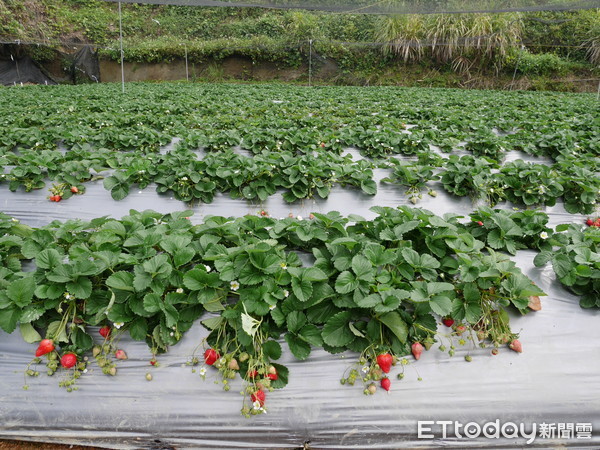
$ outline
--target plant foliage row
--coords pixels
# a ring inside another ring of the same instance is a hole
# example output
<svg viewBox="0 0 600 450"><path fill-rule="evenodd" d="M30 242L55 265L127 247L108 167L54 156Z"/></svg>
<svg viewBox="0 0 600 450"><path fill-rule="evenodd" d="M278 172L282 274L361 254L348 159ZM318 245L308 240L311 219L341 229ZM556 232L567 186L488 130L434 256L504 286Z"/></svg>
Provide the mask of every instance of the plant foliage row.
<svg viewBox="0 0 600 450"><path fill-rule="evenodd" d="M5 235L0 239L0 328L11 334L18 326L26 342L40 342L33 365L45 361L50 375L61 367L71 369L60 384L71 391L89 363L83 357L90 350L105 374L116 375L115 359L127 358L114 339L126 330L134 340L147 341L151 355L150 364L157 364L156 356L176 344L199 318L210 333L202 344L204 356L194 356L189 364L206 363L199 373L204 377L209 364L220 370L224 390L229 390L229 380L240 375L245 381L243 415L262 413L267 391L285 386L290 375L286 367L276 363L283 351L278 339L283 338L295 358L305 360L316 347L335 354L348 350L359 353L358 363L367 369L359 376L369 394L376 380L385 388L390 365L411 352L417 357L436 342L452 356L455 345L476 344L492 347L492 353L505 343L518 352L523 348L510 328L508 311L528 312L533 298L543 294L502 251L513 253L520 248L540 249L536 265L551 261L561 282L582 297L582 307L598 307L599 239L596 227L561 226L556 233L547 226L548 216L538 211L511 212L486 208L473 213L465 224L454 213L439 217L423 209L374 207L377 217L370 221L357 216L343 217L337 212L311 215L310 219L290 218L276 220L263 215L234 218L212 216L195 226L189 219L190 211L167 214L134 211L119 220L104 217L88 221L56 222L34 229L2 214L0 226ZM353 385L359 373L355 368L341 382ZM451 328L445 333L438 333L438 320ZM99 325L102 340L89 329ZM28 367L28 375L38 375L37 371Z"/></svg>

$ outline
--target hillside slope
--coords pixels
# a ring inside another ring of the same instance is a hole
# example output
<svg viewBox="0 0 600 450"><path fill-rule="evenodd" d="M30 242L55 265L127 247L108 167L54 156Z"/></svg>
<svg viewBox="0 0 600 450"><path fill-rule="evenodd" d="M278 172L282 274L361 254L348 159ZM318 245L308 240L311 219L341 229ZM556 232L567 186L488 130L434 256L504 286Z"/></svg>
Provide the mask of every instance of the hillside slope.
<svg viewBox="0 0 600 450"><path fill-rule="evenodd" d="M333 62L337 78L349 83L354 79L378 82L385 74L402 66L417 79L433 71L470 80L479 76L512 76L516 66L519 75L537 78L593 78L600 62L600 9L560 13L520 13L429 16L386 16L246 8L218 8L123 4L123 27L126 61L134 63L166 63L187 57L191 63L219 62L230 56L240 56L251 60L251 64L270 62L281 68L296 69L308 64L308 54L312 53L316 63ZM56 50L71 51L78 44L87 43L97 45L103 59L119 60L117 4L98 0L0 0L0 40L6 43L15 41L48 44L43 46L21 46L10 51L26 52L39 62L57 61ZM482 43L463 45L465 39L480 38ZM445 42L442 46L431 46L432 42Z"/></svg>

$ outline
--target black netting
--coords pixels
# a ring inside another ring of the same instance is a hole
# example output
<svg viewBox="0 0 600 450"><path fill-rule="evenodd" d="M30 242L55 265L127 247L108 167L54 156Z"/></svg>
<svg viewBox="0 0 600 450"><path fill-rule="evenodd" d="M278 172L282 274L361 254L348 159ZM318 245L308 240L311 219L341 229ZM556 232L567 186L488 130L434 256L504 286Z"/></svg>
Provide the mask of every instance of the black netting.
<svg viewBox="0 0 600 450"><path fill-rule="evenodd" d="M89 46L83 46L73 57L73 78L75 82L82 77L96 82L100 82L100 70L97 52L96 52Z"/></svg>
<svg viewBox="0 0 600 450"><path fill-rule="evenodd" d="M600 8L600 0L491 0L487 1L461 0L384 0L380 1L372 0L229 0L225 1L209 0L122 0L121 3L168 4L174 5L195 6L259 7L285 9L291 8L351 13L386 14L396 14L451 13L502 12L517 11L572 10ZM107 1L118 2L118 0L105 0Z"/></svg>
<svg viewBox="0 0 600 450"><path fill-rule="evenodd" d="M30 83L37 84L56 84L53 80L41 71L31 58L26 56L21 58L19 58L12 56L7 59L0 59L0 84L7 86L9 85Z"/></svg>

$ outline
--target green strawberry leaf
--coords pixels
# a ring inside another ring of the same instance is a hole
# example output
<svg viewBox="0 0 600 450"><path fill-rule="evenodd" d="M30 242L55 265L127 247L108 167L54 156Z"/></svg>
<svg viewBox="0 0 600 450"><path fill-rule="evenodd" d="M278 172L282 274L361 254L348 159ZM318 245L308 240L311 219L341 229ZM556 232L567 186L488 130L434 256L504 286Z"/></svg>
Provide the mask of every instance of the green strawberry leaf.
<svg viewBox="0 0 600 450"><path fill-rule="evenodd" d="M338 313L329 319L325 324L322 331L322 336L325 343L333 347L343 347L349 344L355 337L349 327L349 325L351 314L349 311L343 311Z"/></svg>
<svg viewBox="0 0 600 450"><path fill-rule="evenodd" d="M297 336L291 333L286 333L284 337L291 351L295 358L299 360L305 360L310 355L311 351L311 345Z"/></svg>

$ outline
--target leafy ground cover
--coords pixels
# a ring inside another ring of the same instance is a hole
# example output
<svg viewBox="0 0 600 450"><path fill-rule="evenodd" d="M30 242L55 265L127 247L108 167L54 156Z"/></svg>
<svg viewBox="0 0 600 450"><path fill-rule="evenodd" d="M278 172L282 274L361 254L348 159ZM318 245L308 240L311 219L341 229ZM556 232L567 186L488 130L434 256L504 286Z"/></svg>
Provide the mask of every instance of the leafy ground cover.
<svg viewBox="0 0 600 450"><path fill-rule="evenodd" d="M427 183L440 178L443 188L454 195L485 199L492 206L504 200L523 206L552 206L561 197L568 212L592 214L599 197L600 179L596 176L600 149L600 113L593 96L545 93L456 91L385 88L307 88L286 86L165 85L133 84L123 96L116 86L102 85L81 88L61 87L34 87L0 92L1 122L5 132L0 138L0 164L5 169L0 179L12 189L38 190L53 182L49 197L63 199L86 192L84 182L107 176L107 169L113 170L104 183L116 201L125 197L133 185L143 188L154 182L159 193L170 191L180 200L211 202L216 192L227 192L234 197L263 200L282 188L287 202L315 196L325 198L335 184L361 189L369 195L377 192L371 169L378 167L395 169L385 181L403 186L414 203L422 190L434 191ZM517 160L503 164L506 153L513 150L551 159L552 165ZM341 154L347 147L357 148L368 160L356 161ZM173 150L160 153L160 149L175 138L179 139ZM389 157L396 155L417 159L402 163ZM248 150L253 156L238 155L234 149ZM431 149L439 147L439 158Z"/></svg>

